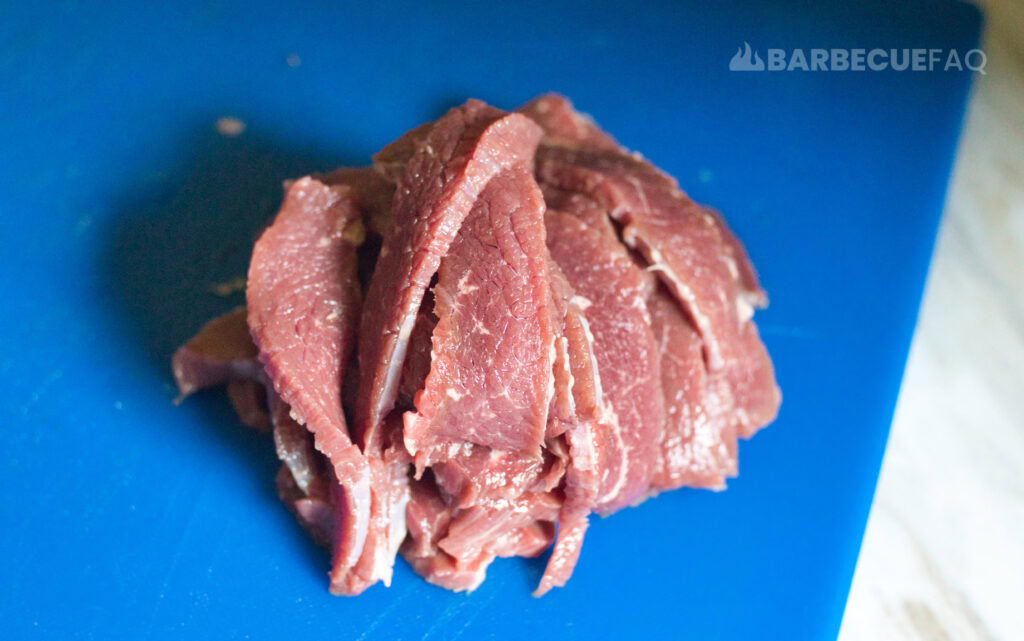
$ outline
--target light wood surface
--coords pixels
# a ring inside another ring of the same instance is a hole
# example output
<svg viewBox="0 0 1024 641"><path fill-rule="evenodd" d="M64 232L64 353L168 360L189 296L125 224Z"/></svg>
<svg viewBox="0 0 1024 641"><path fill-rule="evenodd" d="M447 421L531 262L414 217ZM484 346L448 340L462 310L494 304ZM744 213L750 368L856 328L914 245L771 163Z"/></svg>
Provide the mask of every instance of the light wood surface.
<svg viewBox="0 0 1024 641"><path fill-rule="evenodd" d="M875 498L840 635L840 641L915 640L1024 641L1024 1L989 2L989 20L983 48L988 55L987 75L977 76L926 291Z"/></svg>

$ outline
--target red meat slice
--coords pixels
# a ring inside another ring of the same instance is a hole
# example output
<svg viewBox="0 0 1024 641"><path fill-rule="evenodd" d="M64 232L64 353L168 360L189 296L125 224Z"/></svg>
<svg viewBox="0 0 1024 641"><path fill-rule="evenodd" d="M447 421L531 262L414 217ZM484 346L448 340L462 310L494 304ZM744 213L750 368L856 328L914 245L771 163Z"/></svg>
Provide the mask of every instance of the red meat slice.
<svg viewBox="0 0 1024 641"><path fill-rule="evenodd" d="M407 449L415 456L418 471L438 460L447 460L464 445L473 444L520 454L524 458L540 459L553 387L553 351L542 195L526 165L521 165L495 176L484 189L440 265L438 284L434 289L437 324L432 337L432 359L424 390L415 399L416 411L405 414L404 438Z"/></svg>
<svg viewBox="0 0 1024 641"><path fill-rule="evenodd" d="M348 187L331 187L311 178L303 178L289 186L279 215L255 244L249 272L247 291L248 323L262 363L276 393L291 409L292 417L314 434L315 447L328 458L338 482L334 504L339 512L337 531L333 533L334 553L331 575L331 590L345 594L359 593L373 577L354 577L352 571L360 558L367 539L371 514L370 464L350 439L341 402L342 381L352 346L361 299L356 278L356 241L361 223Z"/></svg>
<svg viewBox="0 0 1024 641"><path fill-rule="evenodd" d="M517 110L537 122L545 132L544 144L566 146L573 148L597 151L615 151L622 149L615 140L596 125L591 118L576 111L569 100L558 94L551 93L537 97Z"/></svg>
<svg viewBox="0 0 1024 641"><path fill-rule="evenodd" d="M525 492L540 492L549 491L557 487L565 470L564 461L545 449L542 458L536 459L522 456L512 452L475 445L453 447L447 460L435 463L431 468L439 486L449 495L453 497L453 505L460 508L467 508L486 500L513 499Z"/></svg>
<svg viewBox="0 0 1024 641"><path fill-rule="evenodd" d="M601 392L592 336L580 306L582 299L577 299L560 268L552 261L550 268L552 287L560 316L559 354L564 361L565 377L556 376L556 400L564 394L566 398L562 404L556 406L567 451L564 455L568 461L563 489L564 501L560 511L557 538L543 575L534 595L541 596L553 588L565 585L572 573L578 559L588 524L588 517L600 488L598 451L608 451L607 444L616 426L608 421L613 413L606 405ZM561 385L567 386L565 394L558 392Z"/></svg>
<svg viewBox="0 0 1024 641"><path fill-rule="evenodd" d="M654 332L660 346L661 360L661 375L666 411L666 420L658 464L652 479L652 486L659 491L686 486L724 489L725 479L736 474L736 432L724 423L717 406L709 396L711 392L702 350L701 338L687 320L675 300L659 288L648 301Z"/></svg>
<svg viewBox="0 0 1024 641"><path fill-rule="evenodd" d="M702 337L707 364L729 408L739 434L749 436L775 417L781 397L774 380L771 362L750 321L754 307L767 303L745 251L717 213L703 209L679 190L676 181L639 156L620 149L596 149L583 143L574 145L562 128L546 132L545 142L538 148L536 162L538 178L545 187L584 194L600 204L622 226L621 239L640 253L684 307Z"/></svg>
<svg viewBox="0 0 1024 641"><path fill-rule="evenodd" d="M207 322L196 335L176 351L172 359L172 369L179 391L179 400L201 389L222 384L237 378L259 381L263 378L262 368L257 359L257 350L250 337L246 319L246 308L240 307L232 311Z"/></svg>
<svg viewBox="0 0 1024 641"><path fill-rule="evenodd" d="M596 456L600 489L594 503L594 511L607 514L644 498L656 460L664 419L658 352L644 298L645 278L621 245L601 231L595 230L571 214L550 210L546 218L550 253L575 291L585 326L590 333L593 352L598 368L595 384L600 386L596 397L605 399L601 424L609 429L596 440Z"/></svg>
<svg viewBox="0 0 1024 641"><path fill-rule="evenodd" d="M426 289L464 220L489 181L507 167L528 164L540 136L540 130L530 119L518 114L506 114L477 101L470 101L437 121L409 159L397 187L391 221L370 283L359 335L360 390L356 406L357 432L364 447L379 446L383 439L380 427L394 403L411 332Z"/></svg>

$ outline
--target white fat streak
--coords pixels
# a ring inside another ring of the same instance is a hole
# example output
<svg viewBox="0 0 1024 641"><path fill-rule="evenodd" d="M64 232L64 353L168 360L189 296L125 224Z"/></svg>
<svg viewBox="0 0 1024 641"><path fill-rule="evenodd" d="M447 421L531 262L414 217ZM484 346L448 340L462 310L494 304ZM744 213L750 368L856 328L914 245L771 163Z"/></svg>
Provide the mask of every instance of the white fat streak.
<svg viewBox="0 0 1024 641"><path fill-rule="evenodd" d="M635 176L630 175L626 179L633 185L640 197L644 211L646 212L650 212L650 207L646 197L645 191L639 181ZM643 160L642 155L636 160Z"/></svg>
<svg viewBox="0 0 1024 641"><path fill-rule="evenodd" d="M479 289L479 285L469 285L468 282L471 272L467 271L459 280L456 286L456 289L459 294L467 294Z"/></svg>
<svg viewBox="0 0 1024 641"><path fill-rule="evenodd" d="M597 462L597 457L595 441L595 425L589 421L577 423L569 432L569 444L572 466L582 470L592 470L596 468Z"/></svg>
<svg viewBox="0 0 1024 641"><path fill-rule="evenodd" d="M583 312L590 308L593 304L590 300L583 296L579 295L573 295L570 300L570 304L575 306L580 312Z"/></svg>
<svg viewBox="0 0 1024 641"><path fill-rule="evenodd" d="M473 578L467 586L465 591L468 593L473 591L479 587L486 577L486 571L490 563L490 560L486 563L482 563L480 567L474 575Z"/></svg>
<svg viewBox="0 0 1024 641"><path fill-rule="evenodd" d="M465 395L452 388L448 388L446 391L446 395L450 398L456 401L460 400Z"/></svg>
<svg viewBox="0 0 1024 641"><path fill-rule="evenodd" d="M364 466L356 483L346 490L352 493L351 499L356 507L356 539L351 551L342 564L346 568L352 568L360 557L367 537L370 517L370 506L371 500L369 471L368 466Z"/></svg>
<svg viewBox="0 0 1024 641"><path fill-rule="evenodd" d="M576 380L572 372L568 348L568 339L562 335L558 340L561 355L562 369L565 375L567 382L567 389L568 391L567 398L572 414L576 414L575 398L572 392L576 383ZM551 384L554 385L554 379Z"/></svg>
<svg viewBox="0 0 1024 641"><path fill-rule="evenodd" d="M620 423L616 413L610 403L602 400L599 422L610 427L617 443L620 454L620 471L615 483L604 495L597 497L593 503L597 504L603 503L616 497L625 485L628 474L630 448L624 442Z"/></svg>
<svg viewBox="0 0 1024 641"><path fill-rule="evenodd" d="M383 558L375 559L375 575L381 577L385 586L390 587L394 561L399 549L407 534L406 521L406 507L410 497L407 486L393 487L393 489L400 492L398 500L391 506L386 554Z"/></svg>
<svg viewBox="0 0 1024 641"><path fill-rule="evenodd" d="M603 398L603 391L599 371L597 365L597 360L593 350L594 338L584 314L580 313L578 317L587 342L587 347L592 376L594 381L595 395L598 398Z"/></svg>
<svg viewBox="0 0 1024 641"><path fill-rule="evenodd" d="M742 324L752 319L755 310L746 297L742 296L738 296L736 300L737 317L740 323Z"/></svg>
<svg viewBox="0 0 1024 641"><path fill-rule="evenodd" d="M554 366L557 361L556 354L556 338L553 333L548 348L548 360L544 370L547 374L547 385L545 393L544 410L545 414L542 425L547 425L551 403L555 393L555 385Z"/></svg>
<svg viewBox="0 0 1024 641"><path fill-rule="evenodd" d="M724 366L718 343L711 329L710 321L697 305L695 294L666 263L663 256L658 250L646 243L640 242L636 235L635 231L631 233L631 227L627 227L623 234L623 240L630 248L637 249L643 253L651 263L647 270L660 273L669 287L678 298L684 301L689 311L708 347L710 369L717 370Z"/></svg>
<svg viewBox="0 0 1024 641"><path fill-rule="evenodd" d="M733 257L727 254L723 254L720 258L725 262L732 279L739 279L739 272L737 264Z"/></svg>
<svg viewBox="0 0 1024 641"><path fill-rule="evenodd" d="M493 333L481 322L477 320L474 327L474 332L478 334L488 336Z"/></svg>
<svg viewBox="0 0 1024 641"><path fill-rule="evenodd" d="M612 488L593 502L597 504L607 501L617 495L625 485L629 461L628 456L628 449L623 441L618 417L613 407L604 398L603 389L595 355L593 351L594 337L585 316L581 313L579 317L588 345L588 353L594 381L595 396L600 399L598 422L611 427L621 453L621 460L619 476Z"/></svg>
<svg viewBox="0 0 1024 641"><path fill-rule="evenodd" d="M383 409L384 398L394 398L399 380L399 375L405 360L409 340L416 319L416 314L406 314L403 319L392 355L388 362L382 394L378 397L376 413L380 413Z"/></svg>

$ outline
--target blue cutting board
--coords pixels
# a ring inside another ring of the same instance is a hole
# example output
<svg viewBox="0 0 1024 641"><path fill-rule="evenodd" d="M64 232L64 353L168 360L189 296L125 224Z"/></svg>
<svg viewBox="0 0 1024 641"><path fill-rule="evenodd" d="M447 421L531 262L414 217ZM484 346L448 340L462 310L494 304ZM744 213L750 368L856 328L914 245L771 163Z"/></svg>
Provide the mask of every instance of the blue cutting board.
<svg viewBox="0 0 1024 641"><path fill-rule="evenodd" d="M95 638L542 639L649 638L818 640L835 637L871 500L935 234L970 80L967 72L729 72L727 63L745 40L764 57L768 47L929 47L971 49L982 22L975 8L949 2L655 3L592 2L574 7L551 4L339 7L337 2L279 8L251 1L175 7L170 3L17 3L0 7L0 300L0 577L0 638ZM222 394L210 392L175 407L168 358L205 320L242 302L242 295L216 296L210 286L243 275L254 235L277 208L283 179L344 164L361 164L393 137L472 95L508 108L548 89L564 92L615 136L673 174L696 199L719 207L749 248L773 300L757 318L785 396L779 421L741 448L741 474L724 493L688 490L671 493L593 524L571 584L539 600L530 597L544 560L498 560L477 592L459 596L427 585L399 560L391 589L378 585L356 599L326 593L327 554L310 543L275 497L272 442L239 426ZM213 123L230 114L247 124L237 138L218 135Z"/></svg>

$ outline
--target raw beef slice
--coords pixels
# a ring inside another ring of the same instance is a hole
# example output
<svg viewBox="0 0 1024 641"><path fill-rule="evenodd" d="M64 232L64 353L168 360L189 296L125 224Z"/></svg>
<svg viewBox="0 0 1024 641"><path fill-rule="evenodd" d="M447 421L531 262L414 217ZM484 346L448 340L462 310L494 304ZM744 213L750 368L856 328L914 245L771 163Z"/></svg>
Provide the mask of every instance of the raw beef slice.
<svg viewBox="0 0 1024 641"><path fill-rule="evenodd" d="M313 539L333 549L329 587L337 594L356 595L377 582L389 583L397 551L427 581L450 590L473 591L497 557L538 555L552 547L536 596L567 583L579 558L591 512L607 515L679 486L720 489L737 473L737 442L774 419L781 399L771 363L751 316L768 301L745 249L718 212L690 201L672 178L617 142L563 97L548 93L509 114L474 99L406 133L375 155L371 167L345 168L288 183L281 211L255 245L248 277L247 305L210 322L172 357L180 397L225 382L233 405L244 424L271 430L280 465L277 494Z"/></svg>

